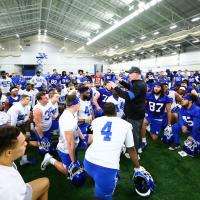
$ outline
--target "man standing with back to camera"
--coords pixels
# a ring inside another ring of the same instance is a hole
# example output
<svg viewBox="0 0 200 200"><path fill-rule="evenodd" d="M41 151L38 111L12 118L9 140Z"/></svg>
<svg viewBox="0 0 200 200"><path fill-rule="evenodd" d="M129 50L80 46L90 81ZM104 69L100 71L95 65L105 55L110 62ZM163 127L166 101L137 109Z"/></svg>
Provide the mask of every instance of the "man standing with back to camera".
<svg viewBox="0 0 200 200"><path fill-rule="evenodd" d="M141 129L143 121L145 114L145 106L146 90L146 86L145 82L141 79L141 70L137 67L132 67L127 71L125 72L129 73L129 82L130 83L128 83L124 81L119 78L119 83L128 91L125 91L119 88L116 84L112 82L112 88L117 92L119 96L125 99L124 111L126 118L127 121L132 124L133 128L133 135L135 143L135 147L137 151L140 147L141 143Z"/></svg>

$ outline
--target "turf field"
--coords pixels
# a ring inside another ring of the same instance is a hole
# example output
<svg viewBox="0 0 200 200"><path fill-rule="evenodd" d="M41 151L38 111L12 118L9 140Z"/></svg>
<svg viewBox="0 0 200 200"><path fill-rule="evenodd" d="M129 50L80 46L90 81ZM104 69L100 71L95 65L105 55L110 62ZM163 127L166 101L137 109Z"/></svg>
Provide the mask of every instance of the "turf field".
<svg viewBox="0 0 200 200"><path fill-rule="evenodd" d="M156 184L155 192L147 199L151 200L200 200L200 157L195 158L189 157L182 158L175 152L170 151L160 142L153 142L149 141L148 146L141 156L141 165L145 167L152 175ZM29 149L29 155L37 158L37 164L33 166L23 166L18 168L26 182L30 181L33 179L45 176L49 177L51 186L50 185L49 200L90 200L93 196L93 181L88 177L84 186L80 188L77 188L71 185L69 181L52 166L49 166L43 173L40 168L41 159L35 149ZM131 183L131 177L133 170L133 166L131 161L122 156L121 163L121 172L120 174L121 178L114 195L113 200L134 200L145 199L140 197L133 191ZM80 152L80 159L83 159L84 152Z"/></svg>

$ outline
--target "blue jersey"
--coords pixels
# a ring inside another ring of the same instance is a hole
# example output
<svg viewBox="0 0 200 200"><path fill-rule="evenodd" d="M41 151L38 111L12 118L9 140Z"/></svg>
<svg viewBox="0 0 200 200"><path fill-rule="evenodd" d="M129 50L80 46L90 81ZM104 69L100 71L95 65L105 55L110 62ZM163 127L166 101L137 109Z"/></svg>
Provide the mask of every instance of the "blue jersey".
<svg viewBox="0 0 200 200"><path fill-rule="evenodd" d="M10 79L12 79L12 83L15 87L18 83L20 78L17 74L16 76L14 76Z"/></svg>
<svg viewBox="0 0 200 200"><path fill-rule="evenodd" d="M60 76L56 75L52 75L49 79L49 82L51 86L57 87L59 84L60 80Z"/></svg>
<svg viewBox="0 0 200 200"><path fill-rule="evenodd" d="M21 87L21 88L23 91L26 87L26 80L22 77L20 77L18 81L18 83Z"/></svg>
<svg viewBox="0 0 200 200"><path fill-rule="evenodd" d="M9 102L9 108L15 103L20 101L21 97L19 94L16 98L11 97L13 96L8 96L7 98Z"/></svg>
<svg viewBox="0 0 200 200"><path fill-rule="evenodd" d="M161 119L166 116L165 107L166 109L166 104L171 103L171 102L170 98L166 95L159 96L157 99L154 94L150 93L147 93L146 102L147 100L146 109L148 114L150 114L153 118L157 119Z"/></svg>
<svg viewBox="0 0 200 200"><path fill-rule="evenodd" d="M180 126L186 126L192 137L195 139L199 138L198 141L200 138L200 108L194 104L188 109L187 109L183 106L180 111L179 116L179 122Z"/></svg>
<svg viewBox="0 0 200 200"><path fill-rule="evenodd" d="M182 82L182 78L183 80L184 76L180 74L175 74L174 76L174 80L175 84L181 84Z"/></svg>
<svg viewBox="0 0 200 200"><path fill-rule="evenodd" d="M111 81L115 82L116 79L114 74L110 73L108 73L104 75L104 81L107 82L107 81Z"/></svg>
<svg viewBox="0 0 200 200"><path fill-rule="evenodd" d="M106 101L108 98L109 97L112 95L112 92L107 90L103 87L98 90L98 91L100 94L100 96L98 100L98 103L101 108L103 108L103 107L106 102Z"/></svg>
<svg viewBox="0 0 200 200"><path fill-rule="evenodd" d="M61 77L60 81L61 79L61 84L64 84L65 86L65 84L70 82L71 79L70 78L67 74L66 76L61 76Z"/></svg>
<svg viewBox="0 0 200 200"><path fill-rule="evenodd" d="M193 75L188 77L188 81L189 85L191 85L196 82L195 80L195 76Z"/></svg>

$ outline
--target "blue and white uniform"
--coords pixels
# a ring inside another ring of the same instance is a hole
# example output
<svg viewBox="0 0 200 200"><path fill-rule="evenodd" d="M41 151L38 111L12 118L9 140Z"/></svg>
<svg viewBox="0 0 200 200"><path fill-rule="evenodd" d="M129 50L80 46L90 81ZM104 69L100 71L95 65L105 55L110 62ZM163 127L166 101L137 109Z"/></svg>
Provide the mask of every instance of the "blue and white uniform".
<svg viewBox="0 0 200 200"><path fill-rule="evenodd" d="M52 87L57 88L60 82L60 76L58 75L52 75L49 79L49 83Z"/></svg>
<svg viewBox="0 0 200 200"><path fill-rule="evenodd" d="M9 108L16 103L20 101L21 96L19 95L15 96L17 97L8 96L7 98L9 102Z"/></svg>
<svg viewBox="0 0 200 200"><path fill-rule="evenodd" d="M84 165L87 172L94 180L95 184L95 196L101 199L107 200L111 200L111 199L119 178L119 165L121 150L124 145L128 148L133 147L134 145L133 137L132 132L132 125L126 121L121 119L117 117L110 117L104 116L95 119L92 123L93 135L93 142L88 148L85 155Z"/></svg>
<svg viewBox="0 0 200 200"><path fill-rule="evenodd" d="M30 81L33 85L34 83L35 88L39 91L41 91L43 87L46 87L47 85L46 79L44 77L35 75L35 77L34 75Z"/></svg>
<svg viewBox="0 0 200 200"><path fill-rule="evenodd" d="M12 82L11 78L6 77L8 78L5 79L1 78L0 81L0 88L3 94L5 94L9 92L10 92L10 88L12 84Z"/></svg>

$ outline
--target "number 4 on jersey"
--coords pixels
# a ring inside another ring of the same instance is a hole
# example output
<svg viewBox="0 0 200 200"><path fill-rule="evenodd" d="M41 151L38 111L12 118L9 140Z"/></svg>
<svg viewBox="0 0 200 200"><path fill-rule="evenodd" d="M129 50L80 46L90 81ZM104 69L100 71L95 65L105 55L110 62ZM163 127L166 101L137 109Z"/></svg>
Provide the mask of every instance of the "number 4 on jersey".
<svg viewBox="0 0 200 200"><path fill-rule="evenodd" d="M106 141L111 141L111 139L112 131L111 133L112 122L108 121L104 126L101 131L101 135L105 135L104 136L103 140Z"/></svg>

